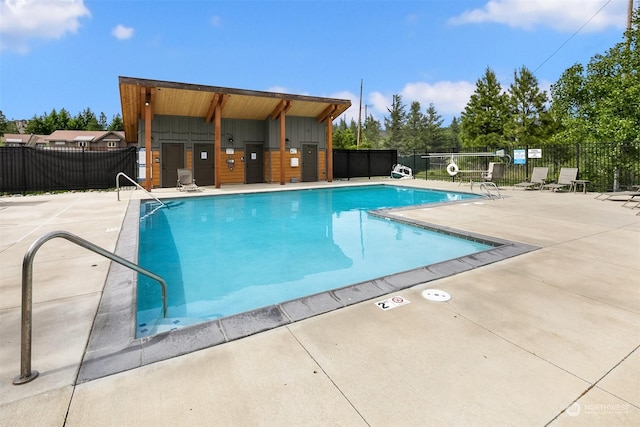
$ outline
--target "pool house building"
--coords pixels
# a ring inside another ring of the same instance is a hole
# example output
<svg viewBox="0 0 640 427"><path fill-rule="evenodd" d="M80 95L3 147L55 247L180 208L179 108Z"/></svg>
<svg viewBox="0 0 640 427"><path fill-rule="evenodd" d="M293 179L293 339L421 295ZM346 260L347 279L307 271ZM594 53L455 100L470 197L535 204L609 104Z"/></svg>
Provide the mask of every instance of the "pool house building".
<svg viewBox="0 0 640 427"><path fill-rule="evenodd" d="M349 100L219 87L126 77L118 77L126 142L137 144L140 149L139 164L139 178L146 189L176 186L177 170L183 168L191 170L198 186L214 186L218 189L221 184L265 183L308 181L333 181L332 150L332 121L352 105Z"/></svg>

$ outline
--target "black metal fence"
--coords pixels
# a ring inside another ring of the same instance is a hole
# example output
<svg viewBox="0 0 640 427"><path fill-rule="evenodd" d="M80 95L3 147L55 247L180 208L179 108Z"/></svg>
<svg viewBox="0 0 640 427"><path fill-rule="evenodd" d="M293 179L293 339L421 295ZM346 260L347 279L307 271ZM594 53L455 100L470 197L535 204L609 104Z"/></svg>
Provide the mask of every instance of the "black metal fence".
<svg viewBox="0 0 640 427"><path fill-rule="evenodd" d="M548 181L556 180L562 167L578 168L578 179L589 180L588 189L592 191L608 191L627 188L640 183L640 141L626 143L604 142L596 143L580 143L565 145L545 145L541 147L508 147L504 149L504 157L491 150L474 149L474 153L494 153L494 156L469 156L453 153L435 157L428 156L424 152L398 156L398 162L412 168L416 177L424 179L461 181L472 179L480 174L479 171L487 170L489 162L503 162L507 164L503 178L497 184L507 186L528 180L533 167L538 166L549 167ZM524 164L514 163L514 150L525 150ZM448 173L447 168L453 156L460 172L453 176ZM535 153L541 156L532 159L528 156L530 148L541 149Z"/></svg>
<svg viewBox="0 0 640 427"><path fill-rule="evenodd" d="M135 180L137 173L137 149L133 147L122 149L104 151L69 149L18 147L0 147L0 194L51 191L101 189L113 188L115 184L115 178L118 173L123 172ZM127 180L122 180L121 185L130 185Z"/></svg>
<svg viewBox="0 0 640 427"><path fill-rule="evenodd" d="M397 150L352 150L338 149L333 151L333 176L338 179L362 177L389 176L393 167L397 162L398 157Z"/></svg>

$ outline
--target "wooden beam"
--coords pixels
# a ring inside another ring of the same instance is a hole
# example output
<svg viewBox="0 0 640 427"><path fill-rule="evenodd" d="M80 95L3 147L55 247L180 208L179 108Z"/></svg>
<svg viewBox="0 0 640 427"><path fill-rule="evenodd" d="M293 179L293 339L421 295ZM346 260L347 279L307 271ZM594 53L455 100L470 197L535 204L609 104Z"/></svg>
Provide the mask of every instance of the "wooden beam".
<svg viewBox="0 0 640 427"><path fill-rule="evenodd" d="M275 120L279 118L280 112L284 109L286 100L281 100L275 108L270 114L270 118L273 120Z"/></svg>
<svg viewBox="0 0 640 427"><path fill-rule="evenodd" d="M286 100L281 100L278 104L270 114L270 119L274 120L278 119L281 114L285 114L291 109L292 105L292 101Z"/></svg>
<svg viewBox="0 0 640 427"><path fill-rule="evenodd" d="M224 94L216 93L213 98L209 107L207 113L205 117L205 122L212 122L215 118L216 110L216 106L220 106L220 112L217 114L221 114L230 96Z"/></svg>
<svg viewBox="0 0 640 427"><path fill-rule="evenodd" d="M332 120L333 118L332 116L338 108L338 106L334 104L330 104L317 118L318 123L319 122L323 122L329 118Z"/></svg>
<svg viewBox="0 0 640 427"><path fill-rule="evenodd" d="M221 114L223 110L224 111L226 105L230 97L230 95L226 94L220 94L221 99L220 103L221 109Z"/></svg>
<svg viewBox="0 0 640 427"><path fill-rule="evenodd" d="M205 118L205 122L211 122L215 113L215 110L216 106L219 102L219 98L220 94L216 93L215 93L208 109Z"/></svg>

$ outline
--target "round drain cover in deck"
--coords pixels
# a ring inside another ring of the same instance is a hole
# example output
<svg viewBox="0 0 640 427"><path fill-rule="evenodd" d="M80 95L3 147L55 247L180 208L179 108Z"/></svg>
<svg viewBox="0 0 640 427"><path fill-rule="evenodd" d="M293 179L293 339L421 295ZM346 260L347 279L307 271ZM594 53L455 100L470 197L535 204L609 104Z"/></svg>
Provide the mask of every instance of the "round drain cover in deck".
<svg viewBox="0 0 640 427"><path fill-rule="evenodd" d="M451 297L448 293L441 290L435 289L427 289L422 292L422 296L426 299L432 301L440 302L444 302L449 300L452 298Z"/></svg>

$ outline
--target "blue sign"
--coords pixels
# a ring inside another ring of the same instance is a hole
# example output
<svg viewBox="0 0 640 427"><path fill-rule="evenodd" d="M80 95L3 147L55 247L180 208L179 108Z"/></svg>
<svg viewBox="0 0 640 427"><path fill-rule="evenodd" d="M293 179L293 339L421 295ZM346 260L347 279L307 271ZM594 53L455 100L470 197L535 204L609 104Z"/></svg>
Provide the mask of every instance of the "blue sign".
<svg viewBox="0 0 640 427"><path fill-rule="evenodd" d="M526 150L524 149L515 149L514 152L513 160L513 164L526 164Z"/></svg>

